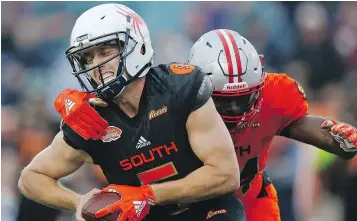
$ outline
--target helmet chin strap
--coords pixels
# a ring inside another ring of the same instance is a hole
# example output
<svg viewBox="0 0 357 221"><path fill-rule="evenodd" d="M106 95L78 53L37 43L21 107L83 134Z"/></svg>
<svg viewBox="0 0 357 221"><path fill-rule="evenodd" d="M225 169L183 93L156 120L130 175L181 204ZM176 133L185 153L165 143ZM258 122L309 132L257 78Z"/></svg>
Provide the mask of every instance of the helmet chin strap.
<svg viewBox="0 0 357 221"><path fill-rule="evenodd" d="M101 94L105 100L111 100L118 96L118 95L122 93L122 92L126 86L125 82L127 82L127 79L123 76L121 76L112 83L106 87L101 90Z"/></svg>

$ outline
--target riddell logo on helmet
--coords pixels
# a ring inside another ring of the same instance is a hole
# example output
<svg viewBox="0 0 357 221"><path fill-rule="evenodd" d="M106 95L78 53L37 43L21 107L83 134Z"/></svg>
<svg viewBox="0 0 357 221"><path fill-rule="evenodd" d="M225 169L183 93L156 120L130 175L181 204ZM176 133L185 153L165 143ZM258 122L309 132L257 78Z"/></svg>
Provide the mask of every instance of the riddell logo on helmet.
<svg viewBox="0 0 357 221"><path fill-rule="evenodd" d="M238 90L248 88L248 84L245 82L241 82L237 83L228 83L224 85L223 90Z"/></svg>
<svg viewBox="0 0 357 221"><path fill-rule="evenodd" d="M105 135L100 139L104 142L109 142L114 141L120 138L122 133L122 130L119 128L112 126L110 126L106 128L106 135Z"/></svg>
<svg viewBox="0 0 357 221"><path fill-rule="evenodd" d="M88 34L83 34L85 35L82 35L76 38L76 41L79 42L85 40L89 38Z"/></svg>
<svg viewBox="0 0 357 221"><path fill-rule="evenodd" d="M163 114L167 113L168 109L167 106L165 106L157 110L151 110L148 115L149 120L153 120L152 119L157 117Z"/></svg>

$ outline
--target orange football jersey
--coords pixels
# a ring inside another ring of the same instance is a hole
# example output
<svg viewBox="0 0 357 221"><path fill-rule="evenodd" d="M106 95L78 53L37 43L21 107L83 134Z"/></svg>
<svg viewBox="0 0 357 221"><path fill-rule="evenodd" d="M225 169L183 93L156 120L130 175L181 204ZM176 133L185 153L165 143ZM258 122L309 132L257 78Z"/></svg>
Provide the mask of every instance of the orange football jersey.
<svg viewBox="0 0 357 221"><path fill-rule="evenodd" d="M296 81L284 74L268 73L265 82L265 86L262 92L262 102L258 112L253 119L248 122L242 122L237 125L237 131L233 136L233 140L241 172L241 186L236 195L245 202L256 198L259 194L262 188L264 176L263 171L266 165L268 154L270 144L274 136L278 135L285 127L307 114L308 105L305 94L303 89Z"/></svg>

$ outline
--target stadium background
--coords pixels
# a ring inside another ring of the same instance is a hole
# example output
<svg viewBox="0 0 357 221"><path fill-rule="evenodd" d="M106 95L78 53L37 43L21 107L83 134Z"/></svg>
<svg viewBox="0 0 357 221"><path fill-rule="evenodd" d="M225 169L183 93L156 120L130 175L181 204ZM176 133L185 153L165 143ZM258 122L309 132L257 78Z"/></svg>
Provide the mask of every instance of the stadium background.
<svg viewBox="0 0 357 221"><path fill-rule="evenodd" d="M227 28L235 30L252 42L258 52L265 54L265 69L271 72L285 72L300 82L306 91L310 106L309 113L333 117L357 125L357 2L182 2L126 2L125 4L133 9L144 18L151 32L156 64L176 61L185 63L190 48L200 35L210 30L218 28ZM58 212L38 205L22 198L17 188L17 183L21 170L40 150L48 145L58 130L59 118L52 105L57 94L67 87L78 88L78 83L70 73L69 65L64 55L71 30L76 18L85 10L102 2L1 2L1 11L1 136L1 217L1 221L26 220L48 221L57 220L75 220L70 213ZM356 205L357 167L357 158L349 162L344 161L306 145L277 137L272 147L267 170L270 174L278 190L283 221L328 221L357 220L357 215L345 211ZM105 183L96 167L84 166L75 174L61 180L62 184L84 193L95 187L102 187Z"/></svg>

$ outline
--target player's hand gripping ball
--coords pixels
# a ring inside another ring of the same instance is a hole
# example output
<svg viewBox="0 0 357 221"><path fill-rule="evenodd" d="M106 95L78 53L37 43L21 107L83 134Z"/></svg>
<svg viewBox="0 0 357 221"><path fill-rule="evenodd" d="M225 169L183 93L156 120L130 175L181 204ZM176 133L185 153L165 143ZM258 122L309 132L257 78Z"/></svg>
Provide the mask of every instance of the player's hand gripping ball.
<svg viewBox="0 0 357 221"><path fill-rule="evenodd" d="M117 221L120 215L120 212L114 212L102 217L97 219L95 215L96 212L103 208L104 208L121 200L121 196L119 194L115 193L106 193L100 192L91 197L83 206L81 212L81 217L82 217L87 221Z"/></svg>
<svg viewBox="0 0 357 221"><path fill-rule="evenodd" d="M90 104L103 107L107 106L106 102L90 93L88 93L81 91L66 89L58 95L54 102L54 106L57 111L62 117L65 123L70 127L78 134L87 140L91 138L95 140L99 139L106 134L106 129L109 125L109 123L99 115L99 114Z"/></svg>
<svg viewBox="0 0 357 221"><path fill-rule="evenodd" d="M84 206L82 212L82 216L88 221L85 217L92 216L94 215L98 220L123 221L140 221L146 217L149 213L150 205L155 205L156 201L153 193L150 186L148 185L137 187L122 185L110 185L103 189L101 193L96 195L94 198L89 200Z"/></svg>

